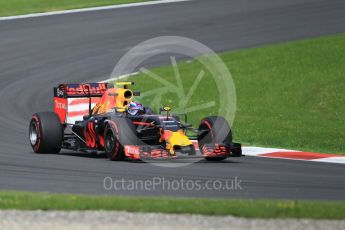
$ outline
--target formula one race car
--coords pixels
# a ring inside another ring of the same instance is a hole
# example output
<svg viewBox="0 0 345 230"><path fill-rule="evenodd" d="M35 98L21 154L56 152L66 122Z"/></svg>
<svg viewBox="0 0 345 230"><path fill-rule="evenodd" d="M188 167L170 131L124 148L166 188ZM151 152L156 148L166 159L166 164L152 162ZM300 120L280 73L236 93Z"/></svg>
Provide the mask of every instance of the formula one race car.
<svg viewBox="0 0 345 230"><path fill-rule="evenodd" d="M128 88L133 82L120 82L114 87L107 83L71 84L62 84L54 88L54 112L35 113L32 117L29 129L30 143L35 153L58 153L61 149L65 149L85 152L106 153L110 160L138 159L172 159L182 157L199 156L209 160L222 160L228 157L237 157L242 156L241 145L232 141L232 132L226 120L222 117L212 116L202 119L198 128L194 128L190 125L181 121L179 116L171 114L171 107L162 107L157 115L149 107L145 107L133 100L134 96L140 96L140 92L134 92ZM186 136L186 132L195 134L194 138Z"/></svg>

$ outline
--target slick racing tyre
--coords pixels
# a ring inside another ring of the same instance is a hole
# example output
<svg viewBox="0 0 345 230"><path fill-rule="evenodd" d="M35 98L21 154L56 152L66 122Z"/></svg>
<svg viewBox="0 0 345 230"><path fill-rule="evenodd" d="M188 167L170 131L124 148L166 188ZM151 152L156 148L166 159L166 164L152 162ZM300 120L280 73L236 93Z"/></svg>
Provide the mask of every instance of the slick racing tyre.
<svg viewBox="0 0 345 230"><path fill-rule="evenodd" d="M110 160L115 161L125 160L125 145L139 145L140 141L136 134L136 128L128 118L119 117L121 118L111 118L107 123L104 134L104 143L105 151Z"/></svg>
<svg viewBox="0 0 345 230"><path fill-rule="evenodd" d="M204 146L204 145L208 144L225 143L232 143L232 133L230 127L228 123L223 117L215 116L211 116L204 118L200 123L198 130L199 131L198 138L198 144L201 152ZM206 160L213 161L220 161L225 159L228 157L205 157Z"/></svg>
<svg viewBox="0 0 345 230"><path fill-rule="evenodd" d="M44 112L40 113L33 114L30 124L29 129L29 135L30 143L35 153L56 153L60 152L63 140L63 128L57 115L53 112Z"/></svg>

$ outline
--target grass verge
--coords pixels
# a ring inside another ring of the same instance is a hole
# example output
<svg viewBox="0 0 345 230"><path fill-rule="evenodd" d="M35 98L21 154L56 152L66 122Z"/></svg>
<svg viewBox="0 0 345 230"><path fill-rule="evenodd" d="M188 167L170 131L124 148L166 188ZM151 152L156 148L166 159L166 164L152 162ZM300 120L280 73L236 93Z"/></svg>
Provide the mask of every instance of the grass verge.
<svg viewBox="0 0 345 230"><path fill-rule="evenodd" d="M25 14L34 13L38 13L54 11L63 10L93 7L111 5L148 1L149 0L0 0L0 16L9 16Z"/></svg>
<svg viewBox="0 0 345 230"><path fill-rule="evenodd" d="M224 199L180 198L158 197L160 198L144 197L98 196L39 193L2 191L0 194L0 209L35 210L108 210L138 212L155 212L166 213L189 214L218 215L229 215L253 218L303 218L326 219L345 219L345 202L306 201L268 200L244 200Z"/></svg>
<svg viewBox="0 0 345 230"><path fill-rule="evenodd" d="M248 145L276 147L330 153L345 154L345 134L344 130L345 114L345 34L340 34L318 38L273 45L222 53L220 56L231 72L237 90L237 110L235 119L232 126L236 140ZM201 104L220 97L210 73L202 66L198 60L178 62L178 66L186 94L202 68L206 72L195 94L191 97L190 105ZM157 93L151 97L138 98L144 103L149 104L157 109L158 104L154 101L177 108L180 101L184 99L178 98L174 92L167 92L157 101ZM135 81L135 89L144 92L163 86L160 82L152 80L147 74L142 73L129 79ZM173 66L164 66L150 70L171 83L176 85ZM214 107L189 114L190 122L197 126L201 118L210 115L216 115L218 111L217 103Z"/></svg>

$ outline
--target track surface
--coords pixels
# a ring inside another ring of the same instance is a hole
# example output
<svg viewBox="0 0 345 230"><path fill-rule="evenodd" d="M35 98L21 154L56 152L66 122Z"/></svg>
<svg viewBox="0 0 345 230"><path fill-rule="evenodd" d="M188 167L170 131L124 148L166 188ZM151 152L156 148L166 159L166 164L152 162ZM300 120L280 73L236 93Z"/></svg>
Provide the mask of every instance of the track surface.
<svg viewBox="0 0 345 230"><path fill-rule="evenodd" d="M144 40L160 35L178 35L193 38L205 44L216 51L255 46L268 43L285 41L341 32L345 32L345 2L341 0L261 0L237 0L201 1L196 1L152 6L121 9L0 22L0 140L0 188L36 191L65 192L105 194L162 195L220 197L281 198L302 199L345 199L345 169L343 165L248 157L217 163L202 162L185 167L175 168L159 167L144 163L122 162L111 162L106 159L76 154L44 155L34 155L28 143L28 123L32 113L52 108L52 87L62 82L79 82L101 80L107 77L118 60L131 47ZM240 179L243 190L232 191L226 190L187 191L182 189L166 191L160 189L128 191L105 191L103 187L103 178L109 176L116 179L150 180L156 175L169 180L180 179L230 179L236 176ZM166 63L170 60L157 59L148 64L152 66Z"/></svg>

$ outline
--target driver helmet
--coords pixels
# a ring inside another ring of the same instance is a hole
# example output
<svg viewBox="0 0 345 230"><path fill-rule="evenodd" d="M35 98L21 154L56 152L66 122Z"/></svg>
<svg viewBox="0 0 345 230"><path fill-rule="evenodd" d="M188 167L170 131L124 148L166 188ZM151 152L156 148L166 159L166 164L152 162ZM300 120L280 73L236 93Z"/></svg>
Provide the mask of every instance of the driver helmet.
<svg viewBox="0 0 345 230"><path fill-rule="evenodd" d="M139 114L139 112L143 111L143 107L141 103L137 102L130 102L130 104L128 106L127 110L128 114L129 114L134 116Z"/></svg>

